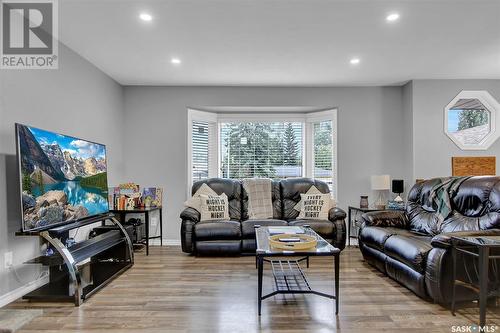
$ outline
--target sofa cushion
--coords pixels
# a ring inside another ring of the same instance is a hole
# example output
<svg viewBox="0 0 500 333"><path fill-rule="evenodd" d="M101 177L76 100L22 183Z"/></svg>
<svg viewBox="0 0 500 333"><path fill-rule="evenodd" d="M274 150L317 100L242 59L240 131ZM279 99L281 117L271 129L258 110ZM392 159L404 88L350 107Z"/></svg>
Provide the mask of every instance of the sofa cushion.
<svg viewBox="0 0 500 333"><path fill-rule="evenodd" d="M217 178L210 178L195 182L192 187L192 194L195 194L200 187L204 184L206 184L218 195L224 193L228 196L229 212L230 218L233 220L242 220L242 209L241 205L242 195L242 187L241 182L237 180Z"/></svg>
<svg viewBox="0 0 500 333"><path fill-rule="evenodd" d="M210 188L206 183L203 183L198 189L192 196L191 198L184 202L184 206L192 208L199 212L200 212L201 203L199 198L201 194L208 195L217 195L217 193Z"/></svg>
<svg viewBox="0 0 500 333"><path fill-rule="evenodd" d="M308 178L288 178L280 181L283 203L283 219L288 220L296 219L299 213L295 208L294 208L301 199L300 194L305 193L314 185L321 193L329 193L329 189L326 183L321 181Z"/></svg>
<svg viewBox="0 0 500 333"><path fill-rule="evenodd" d="M468 217L477 218L483 216L489 212L496 211L500 211L500 206L495 207L498 203L499 199L500 183L499 177L493 176L484 176L482 177L471 177L462 182L456 193L452 199L454 209L461 215Z"/></svg>
<svg viewBox="0 0 500 333"><path fill-rule="evenodd" d="M417 295L423 298L427 298L427 294L425 284L425 275L409 267L404 263L394 259L388 256L385 263L387 275L400 283L404 286L412 291Z"/></svg>
<svg viewBox="0 0 500 333"><path fill-rule="evenodd" d="M287 226L288 224L286 221L277 219L251 219L253 220L248 220L241 222L242 235L244 239L255 239L255 227L256 225L265 226Z"/></svg>
<svg viewBox="0 0 500 333"><path fill-rule="evenodd" d="M241 242L241 251L244 253L254 253L256 250L256 240L254 239L243 239Z"/></svg>
<svg viewBox="0 0 500 333"><path fill-rule="evenodd" d="M435 212L435 208L430 198L433 188L444 181L449 178L436 178L415 184L409 192L407 211L412 230L432 235L436 235L443 232L467 231L476 230L484 230L500 227L500 177L494 176L482 176L467 178L452 196L451 201L453 211L443 223L440 223Z"/></svg>
<svg viewBox="0 0 500 333"><path fill-rule="evenodd" d="M424 273L425 271L426 262L428 253L432 250L431 239L430 237L419 236L393 235L386 240L384 247L384 251L387 256L402 262L414 270L420 273Z"/></svg>
<svg viewBox="0 0 500 333"><path fill-rule="evenodd" d="M274 219L282 219L282 209L281 192L280 181L274 180L272 182L272 194L273 216ZM249 220L248 211L248 194L242 185L242 205L243 209L242 214L242 220Z"/></svg>
<svg viewBox="0 0 500 333"><path fill-rule="evenodd" d="M319 191L314 185L310 187L310 189L305 193L308 194L320 194L323 192ZM336 202L334 198L333 198L330 193L330 208L335 208L336 206ZM302 205L302 198L294 207L294 209L300 212Z"/></svg>
<svg viewBox="0 0 500 333"><path fill-rule="evenodd" d="M239 255L241 252L241 240L208 240L206 241L200 241L196 242L196 251L197 255Z"/></svg>
<svg viewBox="0 0 500 333"><path fill-rule="evenodd" d="M195 236L197 241L202 240L237 240L241 239L241 225L239 221L201 221L195 225Z"/></svg>
<svg viewBox="0 0 500 333"><path fill-rule="evenodd" d="M360 241L359 246L359 247L362 253L364 260L375 267L380 271L383 273L386 273L386 265L385 265L387 257L383 252L379 250L369 246L361 242Z"/></svg>
<svg viewBox="0 0 500 333"><path fill-rule="evenodd" d="M330 194L300 194L301 198L302 206L298 215L297 219L318 220L328 220L329 211L331 207L330 206L330 201L331 199Z"/></svg>
<svg viewBox="0 0 500 333"><path fill-rule="evenodd" d="M384 249L384 245L389 238L394 235L401 235L412 236L413 233L405 229L396 228L388 227L369 227L365 227L361 229L359 236L362 242L370 247L375 248L381 251L385 250Z"/></svg>
<svg viewBox="0 0 500 333"><path fill-rule="evenodd" d="M287 223L291 226L299 226L308 225L317 233L324 238L332 238L332 235L334 231L334 228L333 223L327 220L302 220L296 219L298 220L292 220Z"/></svg>
<svg viewBox="0 0 500 333"><path fill-rule="evenodd" d="M199 196L200 204L200 221L225 221L230 220L229 216L228 201L227 195L224 193L219 196L217 195L206 195L202 194Z"/></svg>

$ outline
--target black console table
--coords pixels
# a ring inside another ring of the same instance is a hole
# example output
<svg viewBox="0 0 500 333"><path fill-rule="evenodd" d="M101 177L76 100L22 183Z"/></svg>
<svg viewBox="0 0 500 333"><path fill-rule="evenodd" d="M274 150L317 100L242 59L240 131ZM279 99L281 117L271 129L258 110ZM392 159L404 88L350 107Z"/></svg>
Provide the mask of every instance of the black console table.
<svg viewBox="0 0 500 333"><path fill-rule="evenodd" d="M451 238L452 246L453 280L452 279L453 286L451 310L452 314L455 315L456 301L456 288L458 284L478 293L480 312L480 318L479 323L480 327L484 327L486 323L486 305L489 297L500 297L500 277L497 265L500 260L500 236L468 237L453 237ZM468 256L475 259L473 265L469 265L467 261L463 260L464 265L469 266L475 266L477 261L477 267L469 267L470 270L476 272L477 276L468 276L468 279L464 279L460 280L457 276L457 268L458 262L457 257L459 253L465 256Z"/></svg>
<svg viewBox="0 0 500 333"><path fill-rule="evenodd" d="M45 285L24 296L23 299L46 301L72 301L77 307L89 297L108 283L114 278L132 266L134 262L132 243L127 232L113 214L108 213L92 217L73 223L41 231L23 232L16 233L17 236L40 236L54 252L53 254L39 256L27 262L29 264L41 264L49 267L49 282ZM69 236L69 231L85 226L105 221L109 221L117 227L116 229L77 243L68 247L64 245ZM82 270L86 266L90 271L90 278L85 286L82 280Z"/></svg>
<svg viewBox="0 0 500 333"><path fill-rule="evenodd" d="M121 223L124 224L126 223L126 215L134 213L139 214L145 214L145 234L146 232L145 239L137 241L146 246L146 255L149 255L149 239L155 239L160 238L160 246L162 246L163 233L162 232L162 207L149 207L147 208L139 208L128 210L112 210L110 211L118 215ZM160 235L151 237L149 232L150 230L150 213L158 210L159 212Z"/></svg>

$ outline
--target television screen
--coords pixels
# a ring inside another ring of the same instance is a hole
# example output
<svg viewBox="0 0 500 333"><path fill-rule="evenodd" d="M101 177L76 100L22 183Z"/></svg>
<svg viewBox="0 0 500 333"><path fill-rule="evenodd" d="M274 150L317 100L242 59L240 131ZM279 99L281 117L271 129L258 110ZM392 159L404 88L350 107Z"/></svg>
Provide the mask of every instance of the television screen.
<svg viewBox="0 0 500 333"><path fill-rule="evenodd" d="M28 231L44 229L65 223L74 222L83 218L108 212L106 150L104 145L16 123L17 144L21 189L23 222L22 227L23 231Z"/></svg>

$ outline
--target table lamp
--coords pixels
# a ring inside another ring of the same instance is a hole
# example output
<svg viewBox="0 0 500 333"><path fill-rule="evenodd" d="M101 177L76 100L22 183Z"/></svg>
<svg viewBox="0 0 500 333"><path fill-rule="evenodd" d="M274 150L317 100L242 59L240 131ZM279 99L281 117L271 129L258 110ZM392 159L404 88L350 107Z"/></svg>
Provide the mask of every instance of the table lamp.
<svg viewBox="0 0 500 333"><path fill-rule="evenodd" d="M388 175L372 175L371 178L371 186L372 190L377 191L378 191L378 198L376 202L375 203L375 208L378 209L385 209L386 205L384 201L383 192L386 191L390 190L390 176Z"/></svg>
<svg viewBox="0 0 500 333"><path fill-rule="evenodd" d="M399 203L403 202L403 199L401 197L401 193L405 192L404 191L404 180L393 179L392 182L392 192L398 195L396 197L394 200L394 201Z"/></svg>

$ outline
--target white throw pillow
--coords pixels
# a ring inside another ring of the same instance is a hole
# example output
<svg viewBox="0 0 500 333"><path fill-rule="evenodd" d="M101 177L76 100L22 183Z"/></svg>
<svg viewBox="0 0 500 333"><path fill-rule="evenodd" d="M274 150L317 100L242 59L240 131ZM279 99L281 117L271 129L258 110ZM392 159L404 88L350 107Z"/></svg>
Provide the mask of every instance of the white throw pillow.
<svg viewBox="0 0 500 333"><path fill-rule="evenodd" d="M191 198L184 202L184 206L193 208L199 212L200 212L200 195L210 195L217 196L217 193L212 189L205 183L204 182Z"/></svg>
<svg viewBox="0 0 500 333"><path fill-rule="evenodd" d="M301 194L302 207L299 214L298 219L307 219L324 220L328 220L328 216L330 208L330 194Z"/></svg>
<svg viewBox="0 0 500 333"><path fill-rule="evenodd" d="M324 194L320 191L313 185L310 188L306 193L307 194ZM336 202L334 198L329 193L330 197L330 209L336 207ZM302 198L294 207L294 209L300 212L301 211L302 203Z"/></svg>
<svg viewBox="0 0 500 333"><path fill-rule="evenodd" d="M228 197L224 192L222 195L207 195L201 194L199 197L200 203L200 207L201 221L219 221L230 220L229 216Z"/></svg>

